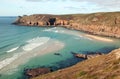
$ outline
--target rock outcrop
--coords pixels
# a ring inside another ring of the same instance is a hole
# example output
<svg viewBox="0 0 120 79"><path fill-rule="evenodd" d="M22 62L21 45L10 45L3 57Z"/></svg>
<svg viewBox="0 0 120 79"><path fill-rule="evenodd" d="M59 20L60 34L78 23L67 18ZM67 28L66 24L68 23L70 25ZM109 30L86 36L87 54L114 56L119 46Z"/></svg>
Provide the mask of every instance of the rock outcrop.
<svg viewBox="0 0 120 79"><path fill-rule="evenodd" d="M62 17L55 15L33 15L29 16L22 16L24 17L19 16L19 17L13 24L23 25L32 26L53 26L64 25L68 25L69 23L67 19L63 19Z"/></svg>
<svg viewBox="0 0 120 79"><path fill-rule="evenodd" d="M29 69L25 70L25 75L27 75L29 77L36 77L36 76L45 74L51 72L49 68L36 68L34 69Z"/></svg>
<svg viewBox="0 0 120 79"><path fill-rule="evenodd" d="M89 54L83 54L75 53L74 56L79 58L88 59L94 58L99 56L103 55L103 53L99 53Z"/></svg>
<svg viewBox="0 0 120 79"><path fill-rule="evenodd" d="M88 60L83 61L79 63L78 63L75 65L74 66L63 69L47 74L43 75L33 78L31 79L120 79L120 49L115 49L117 50L114 50L108 54L103 55L92 58Z"/></svg>
<svg viewBox="0 0 120 79"><path fill-rule="evenodd" d="M27 16L28 15L20 16L18 18L13 24L21 25L32 26L62 26L66 28L74 29L86 32L93 34L95 34L100 35L113 37L120 38L120 12L109 12L105 13L101 13L85 14L81 14L65 15L41 15L39 14Z"/></svg>

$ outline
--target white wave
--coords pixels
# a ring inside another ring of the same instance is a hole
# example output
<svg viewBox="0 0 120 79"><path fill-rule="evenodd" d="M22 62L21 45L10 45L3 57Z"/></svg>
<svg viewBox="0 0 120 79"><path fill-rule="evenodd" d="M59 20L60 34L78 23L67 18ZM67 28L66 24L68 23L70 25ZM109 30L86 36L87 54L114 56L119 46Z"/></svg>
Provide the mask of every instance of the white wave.
<svg viewBox="0 0 120 79"><path fill-rule="evenodd" d="M46 30L42 30L45 31L52 31L52 29L44 29Z"/></svg>
<svg viewBox="0 0 120 79"><path fill-rule="evenodd" d="M73 31L60 29L56 27L53 28L49 29L42 30L44 31L48 31L56 33L64 33L65 34L77 36L78 37L74 39L79 39L83 38L81 39L93 40L82 35L78 32L75 32Z"/></svg>
<svg viewBox="0 0 120 79"><path fill-rule="evenodd" d="M33 50L35 48L46 43L46 41L47 43L50 38L46 37L36 37L38 38L34 38L32 39L27 41L28 44L24 46L23 47L24 50L27 51ZM20 56L25 54L26 53L28 52L21 52L23 53L18 53L13 55L12 57L8 58L5 59L0 61L0 69L2 69L4 67L8 65L20 57ZM12 49L6 52L11 52L16 50L20 47L16 47Z"/></svg>
<svg viewBox="0 0 120 79"><path fill-rule="evenodd" d="M56 29L56 27L52 28L43 30L44 31L52 31Z"/></svg>
<svg viewBox="0 0 120 79"><path fill-rule="evenodd" d="M47 29L42 31L48 31L56 33L64 33L64 30L61 30L57 29L59 30L53 29Z"/></svg>
<svg viewBox="0 0 120 79"><path fill-rule="evenodd" d="M11 52L12 52L18 49L20 47L17 47L13 48L7 51L8 53Z"/></svg>
<svg viewBox="0 0 120 79"><path fill-rule="evenodd" d="M29 43L21 48L23 48L27 51L22 51L18 53L13 53L15 54L9 53L6 55L10 56L8 55L10 54L11 57L7 57L3 60L0 60L0 75L1 73L7 75L5 74L10 75L15 72L20 69L16 67L18 67L18 66L27 62L30 58L40 55L38 56L42 55L55 51L57 51L63 48L64 47L64 43L61 42L53 39L51 39L48 37L36 37L38 38L34 38L25 42ZM32 50L34 48L38 46L39 46L41 47L34 49L36 50ZM31 49L32 51L30 51ZM41 45L43 46L40 46Z"/></svg>
<svg viewBox="0 0 120 79"><path fill-rule="evenodd" d="M0 74L6 74L13 73L17 71L17 67L22 64L26 62L31 58L35 56L46 54L54 51L57 51L63 48L64 47L64 43L61 42L56 40L51 39L50 42L46 42L51 38L45 37L39 37L26 41L30 44L25 45L26 49L28 48L26 47L32 47L28 45L33 45L34 42L36 46L36 44L38 43L37 47L39 45L41 45L41 41L43 45L44 46L40 46L40 48L35 49L37 50L30 51L26 52L28 51L22 51L18 53L15 53L10 57L0 61ZM40 44L39 43L40 41Z"/></svg>
<svg viewBox="0 0 120 79"><path fill-rule="evenodd" d="M56 30L54 32L58 33L60 31Z"/></svg>
<svg viewBox="0 0 120 79"><path fill-rule="evenodd" d="M37 47L42 45L49 41L50 38L46 37L36 37L38 38L34 38L32 39L27 41L28 44L24 46L23 45L23 50L28 51L30 51Z"/></svg>
<svg viewBox="0 0 120 79"><path fill-rule="evenodd" d="M0 61L0 69L1 69L9 64L19 57L21 54L14 54L12 57L8 58L7 58L4 60Z"/></svg>

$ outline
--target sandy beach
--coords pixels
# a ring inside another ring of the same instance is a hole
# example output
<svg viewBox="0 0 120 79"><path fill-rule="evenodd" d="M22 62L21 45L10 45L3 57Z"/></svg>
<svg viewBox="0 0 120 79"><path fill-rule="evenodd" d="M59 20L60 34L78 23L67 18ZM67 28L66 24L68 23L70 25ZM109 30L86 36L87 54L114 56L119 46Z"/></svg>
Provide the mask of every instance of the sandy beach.
<svg viewBox="0 0 120 79"><path fill-rule="evenodd" d="M108 42L113 42L113 40L108 38L98 36L92 35L90 35L86 34L85 36L96 40Z"/></svg>

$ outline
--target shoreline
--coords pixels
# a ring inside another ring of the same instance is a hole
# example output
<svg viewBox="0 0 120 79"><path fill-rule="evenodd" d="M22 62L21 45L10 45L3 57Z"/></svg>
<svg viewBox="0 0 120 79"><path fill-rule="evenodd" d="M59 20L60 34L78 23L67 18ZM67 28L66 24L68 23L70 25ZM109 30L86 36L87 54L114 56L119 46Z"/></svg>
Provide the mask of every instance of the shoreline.
<svg viewBox="0 0 120 79"><path fill-rule="evenodd" d="M76 14L72 15L74 14L68 15L49 15L49 14L47 15L43 14L35 15L35 14L33 15L19 16L16 21L12 23L12 24L24 26L30 26L47 27L55 27L55 26L68 28L69 29L73 29L81 31L95 35L105 36L110 37L116 38L120 38L120 29L119 24L120 24L118 16L120 16L120 12L107 12L103 13L98 13L84 14L84 17L83 14L79 14L75 15ZM109 20L106 20L107 19Z"/></svg>
<svg viewBox="0 0 120 79"><path fill-rule="evenodd" d="M94 35L87 34L83 36L85 36L96 40L107 42L113 42L113 40L108 38L98 36Z"/></svg>
<svg viewBox="0 0 120 79"><path fill-rule="evenodd" d="M58 79L56 78L65 79L69 78L72 79L70 78L76 79L80 78L81 79L91 79L98 78L96 79L103 78L105 76L106 79L113 78L113 75L112 77L113 73L115 75L114 79L119 79L120 77L118 73L120 70L119 71L120 66L117 66L119 63L119 61L120 59L116 59L117 55L116 57L116 52L117 54L120 50L120 49L116 49L112 51L108 54L103 55L92 58L76 64L77 65L73 65L73 66L58 70L57 71L46 74L40 75L36 77L31 78L34 79ZM112 75L111 75L111 71L106 71L107 68L108 70L108 68L113 71L115 72L112 72ZM116 66L118 67L113 69L109 68L112 67L113 67ZM112 63L117 62L117 64L114 64ZM109 75L111 77L108 77L108 73ZM98 75L95 74L97 73Z"/></svg>
<svg viewBox="0 0 120 79"><path fill-rule="evenodd" d="M113 38L120 39L120 35L118 34L111 33L107 32L102 32L91 30L88 29L90 28L85 29L84 27L89 26L89 25L79 25L78 23L78 27L74 26L69 26L71 25L67 26L63 25L65 26L59 26L57 27L62 27L67 29L79 31L87 34L96 36L105 37L109 37ZM95 25L90 25L92 26L93 26ZM37 26L40 27L42 26ZM33 25L33 27L34 27L34 26ZM102 26L101 25L101 27L102 27Z"/></svg>
<svg viewBox="0 0 120 79"><path fill-rule="evenodd" d="M9 58L6 62L8 63L6 65L4 62L3 65L5 64L5 67L4 65L0 70L0 74L5 74L9 74L10 71L11 73L12 69L14 74L14 70L18 68L17 67L21 64L23 64L29 61L29 59L37 56L40 56L50 53L57 51L63 48L64 47L64 43L61 42L57 40L50 40L49 43L45 43L45 44L41 46L36 48L29 52L23 52L19 54L14 54L16 55L12 56L16 58L12 61L11 60L9 64ZM58 47L55 49L53 48ZM50 46L53 45L52 47ZM7 70L7 73L6 72Z"/></svg>

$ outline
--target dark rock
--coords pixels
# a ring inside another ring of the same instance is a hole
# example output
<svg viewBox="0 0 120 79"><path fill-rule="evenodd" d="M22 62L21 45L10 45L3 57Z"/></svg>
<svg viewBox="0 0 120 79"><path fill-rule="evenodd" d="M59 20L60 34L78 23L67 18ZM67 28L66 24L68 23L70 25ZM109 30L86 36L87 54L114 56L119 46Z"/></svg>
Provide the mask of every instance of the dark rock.
<svg viewBox="0 0 120 79"><path fill-rule="evenodd" d="M54 55L62 55L59 53L54 53Z"/></svg>
<svg viewBox="0 0 120 79"><path fill-rule="evenodd" d="M84 54L74 53L74 56L78 58L88 59L93 58L104 54L99 52L93 53L94 52L88 54Z"/></svg>
<svg viewBox="0 0 120 79"><path fill-rule="evenodd" d="M48 68L37 68L33 69L29 69L25 70L25 75L29 76L30 77L36 77L36 76L45 74L50 72L52 71Z"/></svg>

